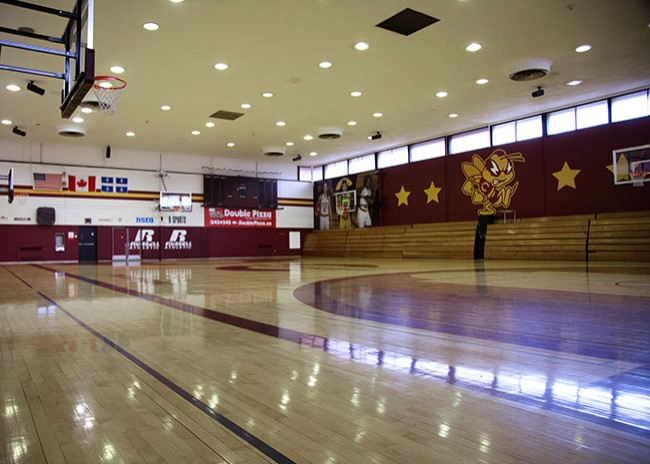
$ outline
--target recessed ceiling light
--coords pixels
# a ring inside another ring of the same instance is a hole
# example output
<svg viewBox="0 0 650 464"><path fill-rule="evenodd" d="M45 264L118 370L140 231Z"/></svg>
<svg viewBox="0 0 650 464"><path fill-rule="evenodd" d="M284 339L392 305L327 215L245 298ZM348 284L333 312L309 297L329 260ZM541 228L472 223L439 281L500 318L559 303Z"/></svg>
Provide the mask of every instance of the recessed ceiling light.
<svg viewBox="0 0 650 464"><path fill-rule="evenodd" d="M469 52L476 52L482 49L482 45L479 43L474 42L472 43L471 43L465 47L465 50Z"/></svg>
<svg viewBox="0 0 650 464"><path fill-rule="evenodd" d="M150 31L155 31L159 29L159 25L153 22L147 22L143 24L143 28Z"/></svg>
<svg viewBox="0 0 650 464"><path fill-rule="evenodd" d="M576 86L581 84L582 82L582 80L574 80L567 82L566 85L571 86Z"/></svg>
<svg viewBox="0 0 650 464"><path fill-rule="evenodd" d="M577 47L576 47L575 51L579 53L584 53L590 51L592 47L588 44L584 44Z"/></svg>
<svg viewBox="0 0 650 464"><path fill-rule="evenodd" d="M171 106L167 105L162 105L160 110L167 111L171 110Z"/></svg>
<svg viewBox="0 0 650 464"><path fill-rule="evenodd" d="M282 121L277 121L276 124L277 126L282 127L286 126L286 122Z"/></svg>
<svg viewBox="0 0 650 464"><path fill-rule="evenodd" d="M359 42L354 45L354 48L359 51L364 51L369 49L369 44L365 42Z"/></svg>
<svg viewBox="0 0 650 464"><path fill-rule="evenodd" d="M76 123L83 123L84 121L83 117L77 116L73 118L72 117L72 121Z"/></svg>
<svg viewBox="0 0 650 464"><path fill-rule="evenodd" d="M313 151L308 154L313 157L314 157L318 155L318 153L314 151Z"/></svg>
<svg viewBox="0 0 650 464"><path fill-rule="evenodd" d="M252 108L252 105L248 103L243 103L239 106L243 109L248 109Z"/></svg>
<svg viewBox="0 0 650 464"><path fill-rule="evenodd" d="M210 121L206 123L205 122L205 126L209 128L211 128L215 127L215 123Z"/></svg>
<svg viewBox="0 0 650 464"><path fill-rule="evenodd" d="M3 125L12 125L13 123L13 121L7 119L3 119L0 123Z"/></svg>
<svg viewBox="0 0 650 464"><path fill-rule="evenodd" d="M375 112L374 114L373 112L373 117L378 118L383 116L383 113L379 112Z"/></svg>
<svg viewBox="0 0 650 464"><path fill-rule="evenodd" d="M121 66L112 66L110 69L112 73L119 74L121 74L125 72L125 68Z"/></svg>
<svg viewBox="0 0 650 464"><path fill-rule="evenodd" d="M270 98L274 96L275 95L271 92L266 92L262 93L262 96L266 98Z"/></svg>
<svg viewBox="0 0 650 464"><path fill-rule="evenodd" d="M327 61L323 61L319 63L319 67L325 69L331 68L333 64L331 62Z"/></svg>
<svg viewBox="0 0 650 464"><path fill-rule="evenodd" d="M290 147L294 146L294 142L286 142L286 144L285 145L289 147Z"/></svg>
<svg viewBox="0 0 650 464"><path fill-rule="evenodd" d="M444 91L440 91L436 93L436 96L440 98L444 98L448 96L448 92Z"/></svg>
<svg viewBox="0 0 650 464"><path fill-rule="evenodd" d="M185 0L169 0L170 2L175 3L181 3Z"/></svg>
<svg viewBox="0 0 650 464"><path fill-rule="evenodd" d="M229 65L228 64L219 62L214 65L214 68L220 71L222 71L228 69Z"/></svg>
<svg viewBox="0 0 650 464"><path fill-rule="evenodd" d="M92 108L88 107L89 106L85 106L81 108L81 112L87 114L89 114L93 112Z"/></svg>
<svg viewBox="0 0 650 464"><path fill-rule="evenodd" d="M309 141L313 140L313 136L309 135L305 135L303 138L304 140Z"/></svg>
<svg viewBox="0 0 650 464"><path fill-rule="evenodd" d="M235 146L236 144L232 142L228 142L226 145L231 148Z"/></svg>
<svg viewBox="0 0 650 464"><path fill-rule="evenodd" d="M456 113L451 113L447 116L450 118L456 118L460 115Z"/></svg>
<svg viewBox="0 0 650 464"><path fill-rule="evenodd" d="M15 84L8 84L5 88L10 91L13 92L17 92L21 90L21 87Z"/></svg>
<svg viewBox="0 0 650 464"><path fill-rule="evenodd" d="M192 135L197 136L195 135L200 135L201 132L197 130L192 130L191 133Z"/></svg>
<svg viewBox="0 0 650 464"><path fill-rule="evenodd" d="M125 135L128 137L134 137L136 135L135 132L131 131L127 131Z"/></svg>
<svg viewBox="0 0 650 464"><path fill-rule="evenodd" d="M480 85L484 85L488 83L490 81L486 78L481 78L477 80L476 79L476 84Z"/></svg>
<svg viewBox="0 0 650 464"><path fill-rule="evenodd" d="M357 122L355 121L348 121L347 124L349 126L356 126L357 124Z"/></svg>
<svg viewBox="0 0 650 464"><path fill-rule="evenodd" d="M353 91L349 94L353 97L358 97L362 95L362 92L358 91Z"/></svg>

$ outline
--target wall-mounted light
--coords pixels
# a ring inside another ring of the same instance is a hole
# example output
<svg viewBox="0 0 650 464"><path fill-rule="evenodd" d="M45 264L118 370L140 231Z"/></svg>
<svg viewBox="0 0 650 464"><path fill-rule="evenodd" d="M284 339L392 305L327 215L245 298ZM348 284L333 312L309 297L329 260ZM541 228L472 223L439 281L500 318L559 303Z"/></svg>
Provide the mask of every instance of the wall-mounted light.
<svg viewBox="0 0 650 464"><path fill-rule="evenodd" d="M42 96L45 94L45 89L42 88L38 86L33 82L35 81L29 81L26 86L27 90Z"/></svg>
<svg viewBox="0 0 650 464"><path fill-rule="evenodd" d="M382 134L378 131L376 133L369 136L368 137L369 140L378 140L382 138Z"/></svg>
<svg viewBox="0 0 650 464"><path fill-rule="evenodd" d="M18 128L18 126L14 126L14 127L12 130L13 133L22 137L24 137L28 134L26 132Z"/></svg>

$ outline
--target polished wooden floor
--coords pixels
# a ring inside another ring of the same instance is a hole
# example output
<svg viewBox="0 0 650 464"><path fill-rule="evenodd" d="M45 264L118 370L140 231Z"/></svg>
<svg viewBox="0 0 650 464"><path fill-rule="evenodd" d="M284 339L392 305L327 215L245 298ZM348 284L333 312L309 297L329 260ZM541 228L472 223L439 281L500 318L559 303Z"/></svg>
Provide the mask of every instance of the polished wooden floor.
<svg viewBox="0 0 650 464"><path fill-rule="evenodd" d="M147 263L137 266L42 264L0 266L0 463L389 463L412 464L435 463L650 463L650 263L601 263L348 260L305 258Z"/></svg>

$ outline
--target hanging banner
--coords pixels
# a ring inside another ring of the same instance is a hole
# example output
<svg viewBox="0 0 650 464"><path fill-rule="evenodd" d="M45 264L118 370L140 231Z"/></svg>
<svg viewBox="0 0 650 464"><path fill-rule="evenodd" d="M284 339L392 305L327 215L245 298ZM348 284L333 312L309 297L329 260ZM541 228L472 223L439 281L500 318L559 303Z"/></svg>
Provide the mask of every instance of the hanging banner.
<svg viewBox="0 0 650 464"><path fill-rule="evenodd" d="M218 208L205 208L205 227L226 227L249 228L275 228L276 223L275 210L238 209L228 208Z"/></svg>

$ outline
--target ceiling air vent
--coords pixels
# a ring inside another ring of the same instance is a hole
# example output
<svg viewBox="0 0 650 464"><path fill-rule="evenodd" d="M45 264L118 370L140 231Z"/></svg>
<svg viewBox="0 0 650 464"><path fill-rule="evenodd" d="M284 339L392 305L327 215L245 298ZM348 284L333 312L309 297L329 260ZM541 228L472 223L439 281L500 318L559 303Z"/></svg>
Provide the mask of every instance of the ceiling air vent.
<svg viewBox="0 0 650 464"><path fill-rule="evenodd" d="M549 70L541 68L533 68L529 69L526 69L514 72L509 76L511 80L518 82L525 82L540 79L544 77L548 74Z"/></svg>
<svg viewBox="0 0 650 464"><path fill-rule="evenodd" d="M521 60L511 65L508 70L508 74L510 79L516 82L527 82L537 80L543 78L549 74L552 62L547 58L532 58Z"/></svg>
<svg viewBox="0 0 650 464"><path fill-rule="evenodd" d="M263 153L265 156L272 157L279 157L284 155L285 153L285 149L281 147L266 147L263 149Z"/></svg>
<svg viewBox="0 0 650 464"><path fill-rule="evenodd" d="M62 128L58 128L58 134L61 136L71 138L77 138L82 137L86 135L85 131L79 128L73 127L60 127Z"/></svg>
<svg viewBox="0 0 650 464"><path fill-rule="evenodd" d="M338 128L322 128L318 130L318 138L324 140L335 140L341 138L342 134L342 130Z"/></svg>
<svg viewBox="0 0 650 464"><path fill-rule="evenodd" d="M223 110L219 110L210 116L212 118L233 121L244 115L243 113L228 111Z"/></svg>
<svg viewBox="0 0 650 464"><path fill-rule="evenodd" d="M407 8L376 25L377 27L406 36L408 36L429 26L439 21L439 19L418 11Z"/></svg>

